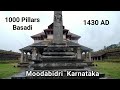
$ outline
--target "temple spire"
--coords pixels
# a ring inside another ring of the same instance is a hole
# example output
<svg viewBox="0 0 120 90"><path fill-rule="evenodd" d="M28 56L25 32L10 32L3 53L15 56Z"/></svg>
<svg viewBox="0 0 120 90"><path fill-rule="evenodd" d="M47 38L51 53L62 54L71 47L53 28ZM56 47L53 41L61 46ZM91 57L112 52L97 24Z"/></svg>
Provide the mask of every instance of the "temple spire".
<svg viewBox="0 0 120 90"><path fill-rule="evenodd" d="M54 11L54 15L53 28L53 43L54 43L58 44L63 43L63 26L62 15L62 11Z"/></svg>

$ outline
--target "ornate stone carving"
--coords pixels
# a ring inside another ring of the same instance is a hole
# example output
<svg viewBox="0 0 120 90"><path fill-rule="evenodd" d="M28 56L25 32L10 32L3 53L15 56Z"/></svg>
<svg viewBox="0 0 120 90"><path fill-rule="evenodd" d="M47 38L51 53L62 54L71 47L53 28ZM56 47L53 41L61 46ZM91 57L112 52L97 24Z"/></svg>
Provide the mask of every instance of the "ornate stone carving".
<svg viewBox="0 0 120 90"><path fill-rule="evenodd" d="M62 15L58 13L58 15L57 13L54 17L54 21L58 22L62 22Z"/></svg>

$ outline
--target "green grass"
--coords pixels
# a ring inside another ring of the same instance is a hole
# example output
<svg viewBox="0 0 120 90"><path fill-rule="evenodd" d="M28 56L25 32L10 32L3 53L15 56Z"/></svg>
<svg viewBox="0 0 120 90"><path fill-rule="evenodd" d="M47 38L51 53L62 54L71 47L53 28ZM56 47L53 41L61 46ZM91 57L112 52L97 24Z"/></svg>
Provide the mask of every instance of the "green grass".
<svg viewBox="0 0 120 90"><path fill-rule="evenodd" d="M19 68L15 65L17 65L16 60L15 62L13 61L9 62L11 61L8 61L4 62L0 62L0 78L5 78L15 74L19 72L20 72L20 68ZM8 63L7 64L7 62L8 62ZM14 67L15 66L17 67Z"/></svg>
<svg viewBox="0 0 120 90"><path fill-rule="evenodd" d="M99 66L95 66L95 68L96 70L101 72L106 74L105 75L105 76L110 77L116 79L120 79L120 63L107 62L99 61L100 62L95 62L93 63L98 65Z"/></svg>

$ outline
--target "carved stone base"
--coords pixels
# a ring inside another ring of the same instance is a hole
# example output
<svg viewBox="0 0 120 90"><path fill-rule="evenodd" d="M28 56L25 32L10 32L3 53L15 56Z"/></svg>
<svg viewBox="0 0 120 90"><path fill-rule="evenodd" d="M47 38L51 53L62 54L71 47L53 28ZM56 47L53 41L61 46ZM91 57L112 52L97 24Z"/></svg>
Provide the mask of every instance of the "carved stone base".
<svg viewBox="0 0 120 90"><path fill-rule="evenodd" d="M67 63L66 61L65 63L59 62L55 63L57 62L46 63L48 62L44 63L34 64L31 66L35 69L33 70L40 70L49 69L47 70L54 69L80 69L86 67L87 67L87 63L82 63L78 62L80 63L76 62L78 63L72 62L74 63L70 62Z"/></svg>
<svg viewBox="0 0 120 90"><path fill-rule="evenodd" d="M93 61L84 61L85 64L86 62L88 66L94 66Z"/></svg>
<svg viewBox="0 0 120 90"><path fill-rule="evenodd" d="M28 67L29 66L29 62L26 62L22 63L18 63L17 67Z"/></svg>

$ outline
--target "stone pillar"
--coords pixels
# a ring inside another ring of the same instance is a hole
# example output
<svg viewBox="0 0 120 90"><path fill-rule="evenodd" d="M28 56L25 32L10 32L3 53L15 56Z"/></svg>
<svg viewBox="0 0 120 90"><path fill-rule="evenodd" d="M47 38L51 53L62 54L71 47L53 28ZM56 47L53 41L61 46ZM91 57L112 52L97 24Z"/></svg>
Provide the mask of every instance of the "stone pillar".
<svg viewBox="0 0 120 90"><path fill-rule="evenodd" d="M85 52L85 60L87 60L87 52Z"/></svg>
<svg viewBox="0 0 120 90"><path fill-rule="evenodd" d="M102 56L100 56L100 60L102 60Z"/></svg>
<svg viewBox="0 0 120 90"><path fill-rule="evenodd" d="M32 60L36 60L36 48L33 48L32 53Z"/></svg>
<svg viewBox="0 0 120 90"><path fill-rule="evenodd" d="M27 62L27 52L25 52L24 62Z"/></svg>
<svg viewBox="0 0 120 90"><path fill-rule="evenodd" d="M38 50L37 56L37 60L40 60L41 55L39 51Z"/></svg>
<svg viewBox="0 0 120 90"><path fill-rule="evenodd" d="M21 51L21 55L20 62L23 63L24 61L24 53L25 52Z"/></svg>
<svg viewBox="0 0 120 90"><path fill-rule="evenodd" d="M30 52L30 59L32 59L32 52Z"/></svg>
<svg viewBox="0 0 120 90"><path fill-rule="evenodd" d="M89 61L91 61L91 52L89 52Z"/></svg>
<svg viewBox="0 0 120 90"><path fill-rule="evenodd" d="M54 19L53 24L54 22L53 27L53 42L59 44L59 43L63 43L63 26L62 15L62 11L54 11Z"/></svg>
<svg viewBox="0 0 120 90"><path fill-rule="evenodd" d="M81 50L81 59L83 59L83 52Z"/></svg>
<svg viewBox="0 0 120 90"><path fill-rule="evenodd" d="M98 61L98 57L96 57L97 59L96 60Z"/></svg>
<svg viewBox="0 0 120 90"><path fill-rule="evenodd" d="M82 57L80 47L78 47L77 50L77 59L81 59Z"/></svg>

